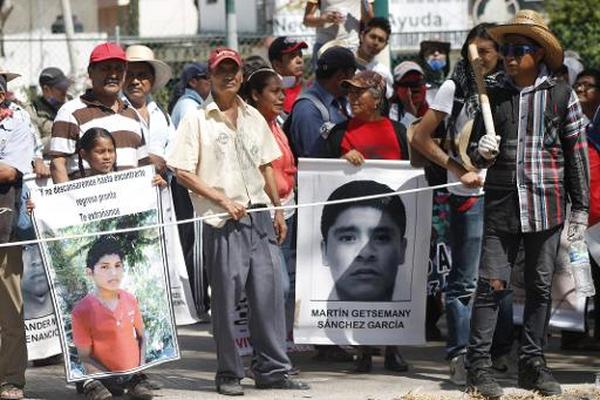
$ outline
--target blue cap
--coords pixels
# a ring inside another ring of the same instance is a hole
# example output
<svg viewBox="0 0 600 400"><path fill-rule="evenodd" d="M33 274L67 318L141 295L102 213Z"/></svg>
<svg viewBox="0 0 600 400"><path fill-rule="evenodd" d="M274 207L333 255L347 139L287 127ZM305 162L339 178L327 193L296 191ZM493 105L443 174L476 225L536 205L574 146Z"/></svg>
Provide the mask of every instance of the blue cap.
<svg viewBox="0 0 600 400"><path fill-rule="evenodd" d="M184 66L180 77L181 81L186 85L192 78L199 77L208 77L208 65L205 63L192 62L194 63L189 63Z"/></svg>

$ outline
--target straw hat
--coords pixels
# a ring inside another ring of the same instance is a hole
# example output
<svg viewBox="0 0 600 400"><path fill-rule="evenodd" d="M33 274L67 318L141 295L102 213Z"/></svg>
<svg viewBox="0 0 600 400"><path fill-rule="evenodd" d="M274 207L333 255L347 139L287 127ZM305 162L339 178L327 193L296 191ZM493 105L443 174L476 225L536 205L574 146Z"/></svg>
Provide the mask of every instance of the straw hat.
<svg viewBox="0 0 600 400"><path fill-rule="evenodd" d="M155 79L151 91L154 92L164 86L170 79L172 75L171 69L167 64L162 61L155 59L153 51L146 46L140 45L131 45L126 50L126 58L129 63L140 62L145 62L151 65L154 70Z"/></svg>
<svg viewBox="0 0 600 400"><path fill-rule="evenodd" d="M525 36L533 40L545 49L544 63L553 71L559 68L563 62L563 50L561 45L557 38L549 29L541 15L532 10L525 9L517 12L510 23L496 26L488 29L489 34L493 37L496 42L503 43L504 36L508 34L515 34Z"/></svg>
<svg viewBox="0 0 600 400"><path fill-rule="evenodd" d="M16 73L10 72L2 67L0 67L0 75L2 75L5 77L6 81L7 82L8 82L16 78L21 76L21 75Z"/></svg>

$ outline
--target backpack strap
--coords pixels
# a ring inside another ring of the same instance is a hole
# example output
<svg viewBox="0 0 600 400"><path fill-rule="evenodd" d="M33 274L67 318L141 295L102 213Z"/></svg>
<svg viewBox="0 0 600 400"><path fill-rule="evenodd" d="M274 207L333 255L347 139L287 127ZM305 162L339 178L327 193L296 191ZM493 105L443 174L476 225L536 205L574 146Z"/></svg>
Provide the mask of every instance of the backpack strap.
<svg viewBox="0 0 600 400"><path fill-rule="evenodd" d="M303 99L307 99L311 101L316 108L318 109L321 114L323 121L327 122L330 121L330 114L328 109L322 101L316 96L308 92L302 92L296 99L295 103Z"/></svg>
<svg viewBox="0 0 600 400"><path fill-rule="evenodd" d="M458 117L460 113L463 109L465 104L464 93L461 87L455 79L451 79L455 85L455 91L453 100L453 104L452 108L451 113L448 118L445 125L446 137L449 142L449 146L454 153L458 153L458 149L456 149L456 141L457 131L456 122Z"/></svg>

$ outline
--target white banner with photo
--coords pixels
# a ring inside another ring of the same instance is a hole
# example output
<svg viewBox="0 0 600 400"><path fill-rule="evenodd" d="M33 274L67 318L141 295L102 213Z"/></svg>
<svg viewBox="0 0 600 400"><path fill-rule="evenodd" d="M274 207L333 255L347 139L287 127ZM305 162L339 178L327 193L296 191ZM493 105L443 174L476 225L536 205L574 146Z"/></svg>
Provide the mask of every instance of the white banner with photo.
<svg viewBox="0 0 600 400"><path fill-rule="evenodd" d="M560 245L555 267L556 268L552 286L552 303L549 327L558 330L562 330L583 332L585 329L585 318L586 298L577 296L575 288L575 283L571 271L571 267L568 254L568 249L569 243L567 238L568 222L566 222L561 236ZM525 302L524 265L524 254L519 254L512 272L511 282L513 290L513 317L514 323L522 325Z"/></svg>
<svg viewBox="0 0 600 400"><path fill-rule="evenodd" d="M30 193L35 206L33 217L37 235L41 238L67 237L61 240L41 242L42 256L52 295L65 361L66 379L70 382L96 377L130 374L180 357L171 298L163 229L156 228L106 235L98 235L93 233L145 226L162 223L163 219L159 190L152 183L153 167L147 167L95 176L35 189Z"/></svg>
<svg viewBox="0 0 600 400"><path fill-rule="evenodd" d="M427 272L431 225L431 191L425 190L410 194L392 195L377 199L299 208L298 213L298 240L296 286L296 314L294 324L294 338L296 343L355 345L415 345L424 343L425 307L427 289ZM422 170L412 168L408 162L396 161L369 160L361 167L354 167L344 160L316 159L301 159L299 163L298 184L298 204L340 200L354 197L376 195L419 188L427 186Z"/></svg>
<svg viewBox="0 0 600 400"><path fill-rule="evenodd" d="M23 262L24 268L22 281L28 360L38 360L61 354L59 332L41 255L37 246L28 246L23 247ZM177 325L185 325L197 323L198 319L192 296L189 279L176 225L165 227L164 236L170 279L172 301ZM176 220L173 208L173 204L170 187L161 191L161 198L164 223ZM35 179L32 174L24 180L27 190L35 191L52 183L47 179Z"/></svg>

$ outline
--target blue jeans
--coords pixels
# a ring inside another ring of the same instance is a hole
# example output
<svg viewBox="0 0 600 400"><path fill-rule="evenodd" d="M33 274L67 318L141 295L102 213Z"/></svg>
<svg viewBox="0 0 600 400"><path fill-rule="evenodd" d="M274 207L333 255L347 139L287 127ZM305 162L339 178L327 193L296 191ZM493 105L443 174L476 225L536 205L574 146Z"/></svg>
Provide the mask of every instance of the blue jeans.
<svg viewBox="0 0 600 400"><path fill-rule="evenodd" d="M447 279L447 286L445 291L446 311L448 331L447 344L447 358L450 359L460 354L465 354L469 338L472 298L476 288L477 276L480 258L483 234L483 196L479 197L466 211L460 209L470 197L450 195L450 242L452 258L452 266Z"/></svg>

